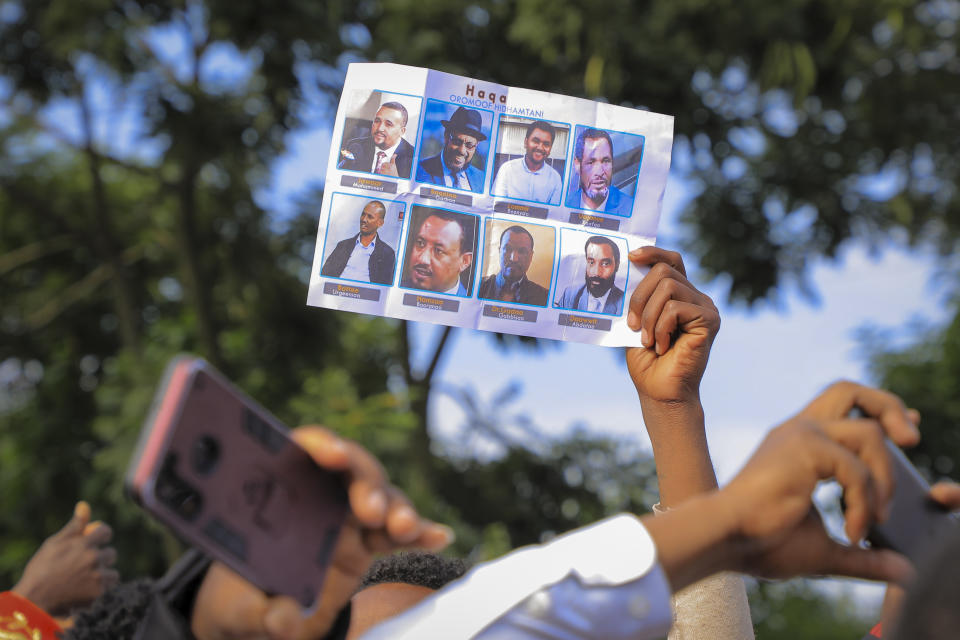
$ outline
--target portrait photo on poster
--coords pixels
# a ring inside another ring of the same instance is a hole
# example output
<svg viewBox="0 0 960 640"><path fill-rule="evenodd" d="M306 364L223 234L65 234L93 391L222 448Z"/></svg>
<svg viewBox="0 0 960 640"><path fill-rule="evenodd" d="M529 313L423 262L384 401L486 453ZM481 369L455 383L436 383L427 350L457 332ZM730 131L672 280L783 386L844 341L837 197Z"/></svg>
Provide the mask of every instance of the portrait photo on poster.
<svg viewBox="0 0 960 640"><path fill-rule="evenodd" d="M410 212L400 287L469 298L473 289L473 278L478 239L478 216L440 208L413 205Z"/></svg>
<svg viewBox="0 0 960 640"><path fill-rule="evenodd" d="M624 217L631 217L644 148L644 136L640 135L595 128L577 124L574 133L574 141L569 173L567 192L564 203L566 207Z"/></svg>
<svg viewBox="0 0 960 640"><path fill-rule="evenodd" d="M560 259L557 271L553 307L614 316L622 315L625 293L628 282L628 245L624 239L580 230L560 229Z"/></svg>
<svg viewBox="0 0 960 640"><path fill-rule="evenodd" d="M393 283L396 270L397 258L396 248L401 234L406 204L385 199L334 192L331 197L330 213L324 238L323 258L320 276L388 286Z"/></svg>
<svg viewBox="0 0 960 640"><path fill-rule="evenodd" d="M467 107L429 98L426 104L415 178L417 182L482 194L484 187L493 117L493 112L486 109Z"/></svg>
<svg viewBox="0 0 960 640"><path fill-rule="evenodd" d="M411 178L422 97L417 96L379 91L366 91L354 90L345 112L342 136L337 164L338 169L405 179Z"/></svg>
<svg viewBox="0 0 960 640"><path fill-rule="evenodd" d="M552 226L487 218L484 225L483 255L480 281L477 298L542 307L547 306L554 267L556 229Z"/></svg>
<svg viewBox="0 0 960 640"><path fill-rule="evenodd" d="M491 195L523 201L559 206L563 193L563 182L567 161L566 155L569 144L570 124L501 114L498 121L496 148L493 163Z"/></svg>

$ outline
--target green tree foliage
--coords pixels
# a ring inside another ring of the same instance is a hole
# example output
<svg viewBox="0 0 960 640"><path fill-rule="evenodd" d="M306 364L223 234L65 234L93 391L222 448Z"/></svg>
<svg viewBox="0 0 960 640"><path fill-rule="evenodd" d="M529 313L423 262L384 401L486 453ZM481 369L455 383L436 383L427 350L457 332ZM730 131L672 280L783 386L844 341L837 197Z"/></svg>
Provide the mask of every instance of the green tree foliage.
<svg viewBox="0 0 960 640"><path fill-rule="evenodd" d="M432 0L297 0L273 4L194 0L8 0L0 4L0 546L0 583L11 583L36 544L65 520L77 498L93 498L97 515L114 523L125 575L160 571L177 548L121 496L120 478L163 364L183 349L204 355L287 423L324 422L374 449L425 512L458 525L461 552L487 556L626 507L639 512L653 497L650 462L625 444L578 436L554 443L520 420L521 438L511 438L510 393L483 408L464 390L454 391L468 414L466 430L497 442L500 455L487 459L430 436L427 407L451 332L439 329L421 368L411 365L412 338L406 324L306 308L304 302L319 199L308 193L293 219L276 221L259 198L289 133L308 121L329 118L347 63L356 60L397 61L502 82L647 108L676 115L676 168L702 191L684 217L684 241L706 272L729 277L731 297L751 301L774 294L778 282L802 278L810 255L832 256L848 237L876 240L893 231L910 242L930 241L945 255L957 249L958 98L955 3L938 0L741 2L480 0L466 4ZM905 353L882 360L895 388L909 363ZM232 74L217 72L217 57L231 60ZM871 186L878 171L887 174L885 191Z"/></svg>
<svg viewBox="0 0 960 640"><path fill-rule="evenodd" d="M922 437L918 446L907 451L912 461L927 472L929 479L935 480L945 477L960 481L960 397L957 392L960 387L960 316L958 304L955 300L951 306L954 310L954 317L946 327L934 329L921 329L915 339L906 346L892 349L885 346L884 336L875 336L867 342L873 349L872 365L875 377L882 386L900 395L908 405L920 411Z"/></svg>

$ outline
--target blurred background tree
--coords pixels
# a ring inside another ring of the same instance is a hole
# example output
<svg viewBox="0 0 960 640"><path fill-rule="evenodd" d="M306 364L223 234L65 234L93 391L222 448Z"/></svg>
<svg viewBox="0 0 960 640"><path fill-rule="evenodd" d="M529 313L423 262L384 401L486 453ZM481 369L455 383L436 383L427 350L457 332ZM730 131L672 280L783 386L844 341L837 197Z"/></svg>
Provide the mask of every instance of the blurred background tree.
<svg viewBox="0 0 960 640"><path fill-rule="evenodd" d="M374 449L423 510L458 526L460 552L485 557L623 508L643 510L656 492L649 459L625 444L581 435L553 442L510 408L517 395L509 389L487 408L466 389L450 391L468 412L464 430L498 441L500 455L486 458L437 446L428 429L427 406L452 332L439 328L431 345L404 323L305 308L320 194L304 198L294 215L280 217L259 199L289 133L313 121L330 119L349 61L393 61L676 115L674 169L697 194L682 217L682 244L705 276L721 278L731 299L749 302L778 297L778 288L792 282L816 298L806 279L811 256L834 257L847 240L922 245L947 257L957 252L960 61L955 53L960 6L955 0L737 2L665 1L480 0L464 4L432 0L290 1L271 4L201 0L162 3L140 0L0 1L0 532L0 583L10 584L37 543L66 519L77 497L93 498L98 515L115 524L124 574L158 573L178 549L123 499L119 482L163 364L184 349L202 354L289 424L323 421ZM895 353L875 342L877 376L927 416L921 463L942 474L958 462L956 380L960 377L956 322ZM775 591L759 593L756 603L794 598L794 611L818 594ZM538 348L537 342L500 336L500 346ZM755 615L762 630L773 608L757 605Z"/></svg>

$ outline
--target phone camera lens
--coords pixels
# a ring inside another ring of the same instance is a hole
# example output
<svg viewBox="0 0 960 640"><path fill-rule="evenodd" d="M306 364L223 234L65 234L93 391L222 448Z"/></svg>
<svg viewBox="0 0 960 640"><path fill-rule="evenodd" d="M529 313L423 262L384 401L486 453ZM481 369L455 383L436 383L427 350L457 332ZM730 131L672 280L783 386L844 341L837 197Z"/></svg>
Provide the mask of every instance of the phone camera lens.
<svg viewBox="0 0 960 640"><path fill-rule="evenodd" d="M213 471L220 457L220 446L217 440L210 436L204 435L197 439L194 444L191 454L191 460L194 471L201 475L206 475Z"/></svg>

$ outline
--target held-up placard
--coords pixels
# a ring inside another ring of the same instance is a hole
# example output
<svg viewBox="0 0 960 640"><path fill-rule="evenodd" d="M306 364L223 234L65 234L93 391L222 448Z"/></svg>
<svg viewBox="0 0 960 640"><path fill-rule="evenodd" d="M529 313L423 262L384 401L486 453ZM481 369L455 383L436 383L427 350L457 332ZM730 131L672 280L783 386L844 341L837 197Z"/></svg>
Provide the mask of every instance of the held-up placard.
<svg viewBox="0 0 960 640"><path fill-rule="evenodd" d="M654 243L670 161L673 117L659 114L521 88L513 88L425 69L391 64L351 64L348 71L335 124L308 297L308 305L494 331L615 346L640 345L639 336L626 326L626 303L643 274L626 259L629 250Z"/></svg>

